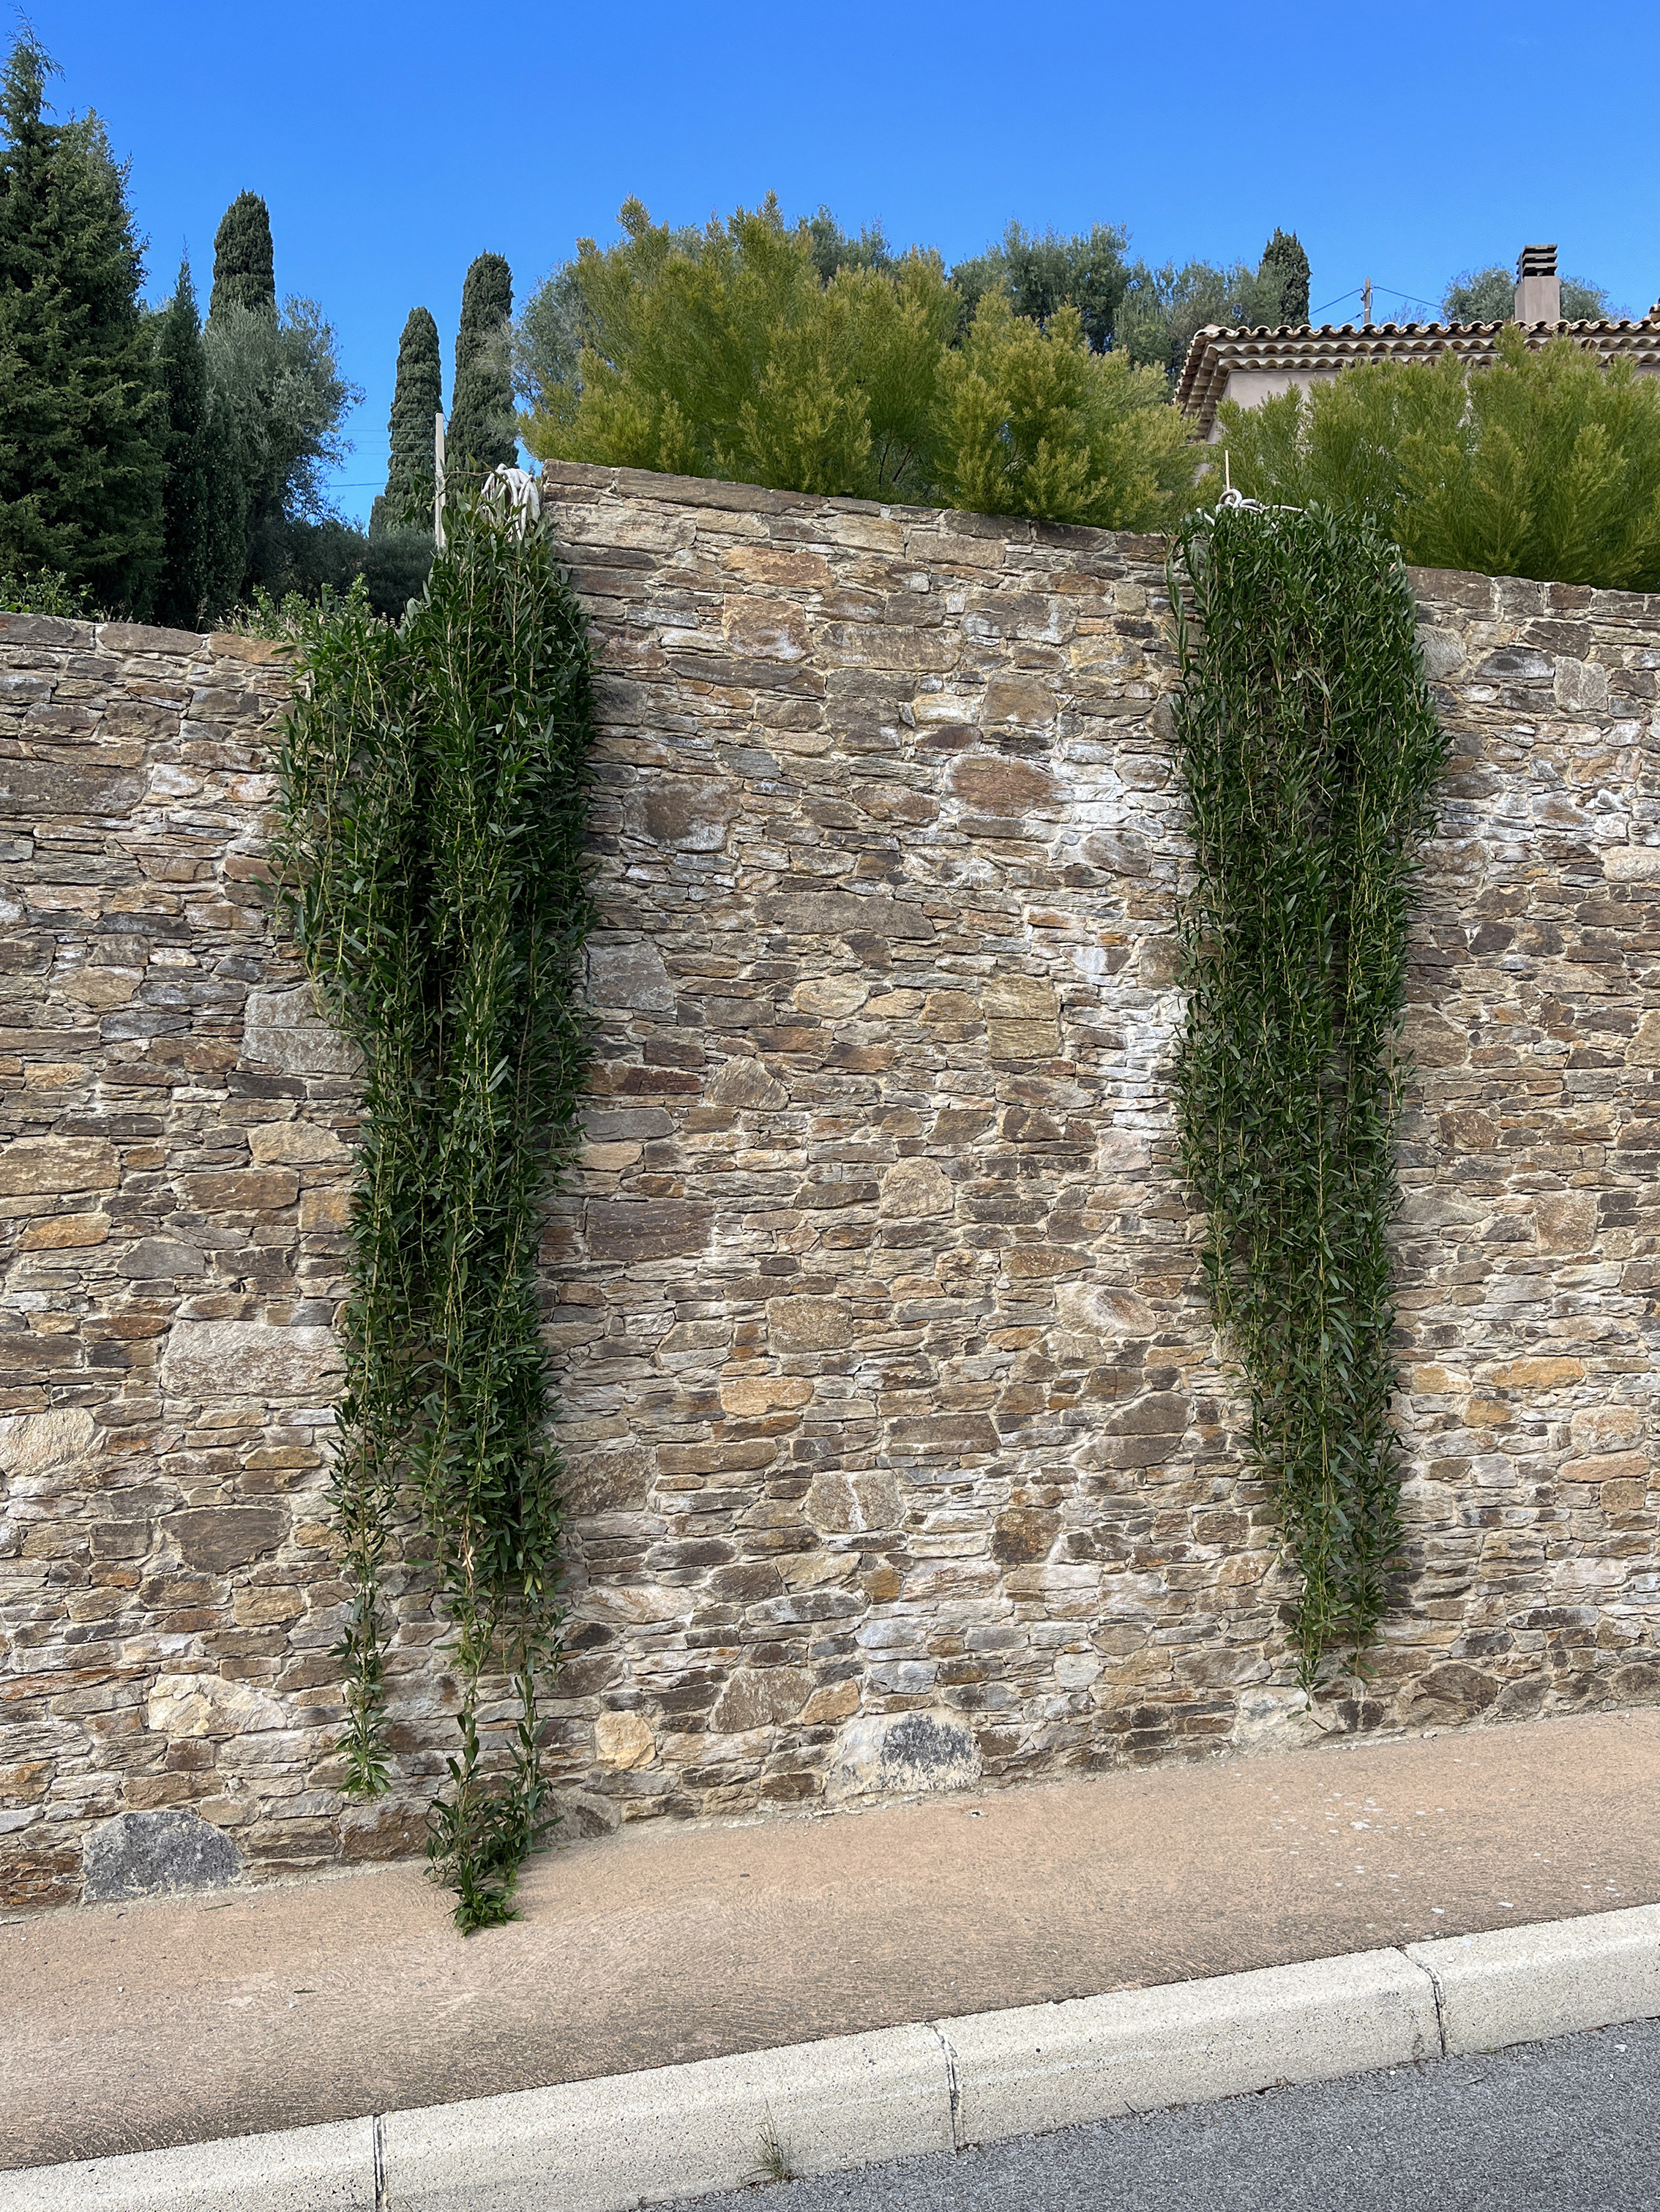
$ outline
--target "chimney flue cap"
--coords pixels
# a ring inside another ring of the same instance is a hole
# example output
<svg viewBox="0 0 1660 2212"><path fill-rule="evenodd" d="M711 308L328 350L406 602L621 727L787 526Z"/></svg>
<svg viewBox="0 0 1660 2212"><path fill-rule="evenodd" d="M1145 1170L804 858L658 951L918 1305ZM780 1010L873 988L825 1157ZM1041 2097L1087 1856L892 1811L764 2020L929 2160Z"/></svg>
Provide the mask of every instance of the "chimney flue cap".
<svg viewBox="0 0 1660 2212"><path fill-rule="evenodd" d="M1517 282L1534 276L1553 276L1556 275L1557 246L1554 243L1525 245L1517 261Z"/></svg>

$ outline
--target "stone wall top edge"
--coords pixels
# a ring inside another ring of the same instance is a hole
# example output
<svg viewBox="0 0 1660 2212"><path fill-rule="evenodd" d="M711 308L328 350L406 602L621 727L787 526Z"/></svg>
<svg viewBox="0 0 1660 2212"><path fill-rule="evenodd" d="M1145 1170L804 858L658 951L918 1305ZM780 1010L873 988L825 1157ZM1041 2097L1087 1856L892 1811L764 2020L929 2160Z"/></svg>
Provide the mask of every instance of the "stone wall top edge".
<svg viewBox="0 0 1660 2212"><path fill-rule="evenodd" d="M174 659L227 659L250 664L284 664L292 658L294 648L287 643L229 632L194 633L159 626L112 621L84 620L0 611L0 650L9 645L46 645L133 656L148 654Z"/></svg>
<svg viewBox="0 0 1660 2212"><path fill-rule="evenodd" d="M1509 616L1535 613L1596 616L1647 623L1660 617L1660 594L1519 577L1408 564L1407 573L1415 598L1421 603L1455 604L1467 612L1485 611Z"/></svg>
<svg viewBox="0 0 1660 2212"><path fill-rule="evenodd" d="M690 477L620 467L550 461L542 465L543 488L558 498L586 492L757 515L834 514L897 521L966 536L1000 537L1012 542L1121 552L1132 549L1136 557L1162 559L1166 539L1155 534L1110 531L1081 525L1043 523L1024 516L983 516L968 511L786 491L710 478Z"/></svg>
<svg viewBox="0 0 1660 2212"><path fill-rule="evenodd" d="M690 477L613 466L550 461L542 465L542 481L557 497L589 491L622 497L754 514L835 513L884 519L1075 550L1111 552L1142 561L1162 561L1170 541L1163 534L1110 531L1082 525L1040 523L1024 517L977 515L963 511L784 491L715 479ZM1592 613L1636 621L1660 619L1660 595L1455 569L1408 565L1408 573L1415 598L1421 602L1458 602L1469 611L1475 586L1490 611L1511 613L1530 611L1519 604L1537 594L1537 611Z"/></svg>

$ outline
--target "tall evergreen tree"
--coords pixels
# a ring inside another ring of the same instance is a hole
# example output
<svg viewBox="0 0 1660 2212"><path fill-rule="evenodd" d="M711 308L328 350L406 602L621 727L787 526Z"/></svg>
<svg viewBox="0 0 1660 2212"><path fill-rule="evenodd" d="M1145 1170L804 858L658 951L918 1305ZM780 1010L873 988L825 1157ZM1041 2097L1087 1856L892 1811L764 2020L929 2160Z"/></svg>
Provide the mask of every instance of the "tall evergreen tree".
<svg viewBox="0 0 1660 2212"><path fill-rule="evenodd" d="M406 319L398 349L394 393L389 420L390 461L386 491L374 502L369 530L373 536L404 526L424 526L429 517L435 492L434 462L434 419L441 404L441 358L437 324L424 307L413 309Z"/></svg>
<svg viewBox="0 0 1660 2212"><path fill-rule="evenodd" d="M274 249L268 209L263 198L245 191L229 205L216 233L214 274L209 317L216 321L233 306L275 313Z"/></svg>
<svg viewBox="0 0 1660 2212"><path fill-rule="evenodd" d="M144 611L161 552L162 398L155 380L153 348L138 298L143 271L125 198L125 179L94 116L53 125L45 118L45 84L54 65L27 29L12 47L0 83L0 569L58 569L106 604Z"/></svg>
<svg viewBox="0 0 1660 2212"><path fill-rule="evenodd" d="M245 494L234 428L211 391L188 259L181 263L175 294L159 320L156 334L156 362L167 405L167 477L164 492L165 559L155 604L160 620L179 628L199 628L220 617L236 596L245 558Z"/></svg>
<svg viewBox="0 0 1660 2212"><path fill-rule="evenodd" d="M508 263L500 255L487 252L476 258L465 275L455 352L455 371L446 448L460 464L481 471L515 463L517 451L512 389L511 340L512 283Z"/></svg>
<svg viewBox="0 0 1660 2212"><path fill-rule="evenodd" d="M1257 274L1263 302L1272 325L1306 326L1309 319L1310 270L1308 258L1297 235L1276 228L1265 247Z"/></svg>

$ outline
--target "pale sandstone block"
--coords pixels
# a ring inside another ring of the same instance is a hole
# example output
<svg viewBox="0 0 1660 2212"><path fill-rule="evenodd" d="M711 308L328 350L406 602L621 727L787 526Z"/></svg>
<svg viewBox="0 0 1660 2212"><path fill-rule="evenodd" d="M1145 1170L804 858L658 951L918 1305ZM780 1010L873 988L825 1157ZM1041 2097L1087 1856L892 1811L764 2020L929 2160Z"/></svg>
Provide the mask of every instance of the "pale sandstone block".
<svg viewBox="0 0 1660 2212"><path fill-rule="evenodd" d="M252 1399L302 1396L331 1382L339 1370L332 1331L316 1326L283 1328L252 1322L177 1322L169 1331L161 1360L161 1378L164 1390L180 1397L241 1397Z"/></svg>

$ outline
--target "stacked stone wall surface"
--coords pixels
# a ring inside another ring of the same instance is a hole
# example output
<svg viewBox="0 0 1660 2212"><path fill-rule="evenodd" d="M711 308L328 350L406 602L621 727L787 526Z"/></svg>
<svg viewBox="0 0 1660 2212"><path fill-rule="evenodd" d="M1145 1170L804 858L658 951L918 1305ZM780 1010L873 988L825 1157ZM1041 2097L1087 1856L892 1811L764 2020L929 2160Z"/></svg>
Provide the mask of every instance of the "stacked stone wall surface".
<svg viewBox="0 0 1660 2212"><path fill-rule="evenodd" d="M1422 572L1423 642L1456 750L1415 947L1400 1279L1408 1553L1370 1681L1335 1684L1310 1718L1292 1685L1269 1501L1242 1468L1238 1405L1216 1362L1170 1138L1175 897L1185 850L1162 700L1176 678L1158 542L600 471L550 468L544 495L593 623L603 672L593 842L605 926L589 962L599 1033L581 1178L555 1205L544 1250L547 1319L573 1480L569 1650L550 1708L552 1771L577 1822L811 1807L976 1778L1003 1782L1347 1729L1492 1721L1657 1694L1653 1462L1660 1037L1660 599ZM332 1752L342 1607L325 1492L354 1079L273 932L261 860L288 671L276 649L235 640L0 617L0 857L4 871L0 1494L0 1901L119 1893L156 1873L222 1880L413 1849L446 1744L441 1636L417 1571L397 1577L395 1789L378 1807L345 1806Z"/></svg>

